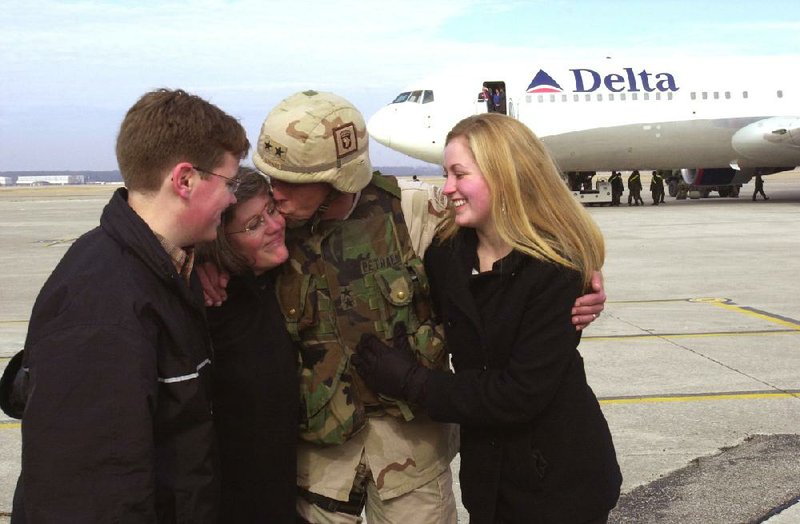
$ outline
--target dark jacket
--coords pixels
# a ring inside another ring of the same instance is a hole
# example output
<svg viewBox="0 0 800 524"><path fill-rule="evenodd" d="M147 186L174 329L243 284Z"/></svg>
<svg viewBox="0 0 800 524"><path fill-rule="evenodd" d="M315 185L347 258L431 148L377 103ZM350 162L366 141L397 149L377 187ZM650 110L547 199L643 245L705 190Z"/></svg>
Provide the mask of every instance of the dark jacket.
<svg viewBox="0 0 800 524"><path fill-rule="evenodd" d="M69 249L43 287L34 305L25 347L25 367L29 368L29 394L22 422L22 472L13 512L15 521L40 522L116 522L205 523L217 521L219 490L210 394L211 350L199 282L193 277L191 288L178 274L173 263L147 224L128 206L126 189L117 190L102 213L99 227L83 235Z"/></svg>
<svg viewBox="0 0 800 524"><path fill-rule="evenodd" d="M221 307L208 308L208 314L215 354L214 379L214 417L219 442L222 490L221 522L240 523L294 523L296 492L296 445L298 438L299 409L298 354L291 341L278 306L272 276L268 273L258 277L248 274L233 277L228 286L228 298Z"/></svg>
<svg viewBox="0 0 800 524"><path fill-rule="evenodd" d="M493 271L471 276L471 269L477 259L475 232L463 228L454 239L442 245L433 244L426 253L425 264L433 295L434 307L443 323L456 374L432 373L427 385L425 405L434 420L461 423L461 485L463 502L470 513L470 523L517 522L581 523L602 516L615 506L622 480L609 430L595 396L586 381L582 358L577 351L580 335L571 323L571 307L581 292L581 281L574 272L514 252L495 264Z"/></svg>

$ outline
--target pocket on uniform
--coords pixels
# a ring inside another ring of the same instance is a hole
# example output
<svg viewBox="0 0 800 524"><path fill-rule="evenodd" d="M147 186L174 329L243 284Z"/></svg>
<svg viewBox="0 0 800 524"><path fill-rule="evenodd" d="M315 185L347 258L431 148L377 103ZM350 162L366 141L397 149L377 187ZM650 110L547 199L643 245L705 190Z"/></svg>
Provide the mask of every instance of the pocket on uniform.
<svg viewBox="0 0 800 524"><path fill-rule="evenodd" d="M383 298L378 305L381 315L382 329L387 339L393 336L395 325L401 321L405 324L407 333L414 333L419 328L419 321L412 306L414 295L414 284L408 269L404 267L389 267L375 272L375 278L376 284Z"/></svg>
<svg viewBox="0 0 800 524"><path fill-rule="evenodd" d="M420 259L413 259L407 267L384 269L377 273L375 278L384 300L382 315L385 336L387 340L393 336L395 324L403 322L406 327L405 332L417 354L418 361L425 367L436 369L446 368L446 356L443 331L431 322L429 289L427 280ZM419 264L413 263L419 260Z"/></svg>
<svg viewBox="0 0 800 524"><path fill-rule="evenodd" d="M295 341L300 340L300 332L317 325L318 320L315 316L316 307L313 303L316 299L316 292L311 275L296 273L283 273L279 275L276 287L278 302L288 330Z"/></svg>

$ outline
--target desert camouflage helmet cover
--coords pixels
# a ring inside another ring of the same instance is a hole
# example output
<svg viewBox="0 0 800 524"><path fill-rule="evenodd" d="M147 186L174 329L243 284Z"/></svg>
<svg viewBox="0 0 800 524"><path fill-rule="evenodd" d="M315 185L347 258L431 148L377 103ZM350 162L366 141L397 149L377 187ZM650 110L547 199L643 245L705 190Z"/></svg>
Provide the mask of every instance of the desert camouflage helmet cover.
<svg viewBox="0 0 800 524"><path fill-rule="evenodd" d="M272 178L290 183L304 183L327 182L343 193L357 193L370 182L372 170L368 154L368 136L365 122L360 112L344 98L331 93L304 90L285 99L269 113L262 126L253 160L256 167Z"/></svg>

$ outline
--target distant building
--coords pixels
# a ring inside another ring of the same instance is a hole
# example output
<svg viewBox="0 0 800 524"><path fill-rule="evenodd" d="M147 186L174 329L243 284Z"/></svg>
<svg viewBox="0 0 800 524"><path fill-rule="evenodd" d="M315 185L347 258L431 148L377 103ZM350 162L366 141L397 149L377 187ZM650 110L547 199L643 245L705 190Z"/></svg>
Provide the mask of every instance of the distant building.
<svg viewBox="0 0 800 524"><path fill-rule="evenodd" d="M33 186L38 185L63 185L86 184L85 175L74 175L22 175L17 178L16 185L29 185Z"/></svg>
<svg viewBox="0 0 800 524"><path fill-rule="evenodd" d="M9 186L14 185L14 178L12 177L4 176L0 176L0 186Z"/></svg>

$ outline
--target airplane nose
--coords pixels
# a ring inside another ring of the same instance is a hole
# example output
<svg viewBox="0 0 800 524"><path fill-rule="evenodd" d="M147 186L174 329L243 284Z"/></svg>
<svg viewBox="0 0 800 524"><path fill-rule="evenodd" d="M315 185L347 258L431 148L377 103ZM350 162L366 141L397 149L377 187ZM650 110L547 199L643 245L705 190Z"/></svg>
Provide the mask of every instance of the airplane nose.
<svg viewBox="0 0 800 524"><path fill-rule="evenodd" d="M367 128L370 136L379 143L387 147L391 147L392 143L391 131L393 126L394 108L388 107L383 107L376 112L369 120L367 124Z"/></svg>

